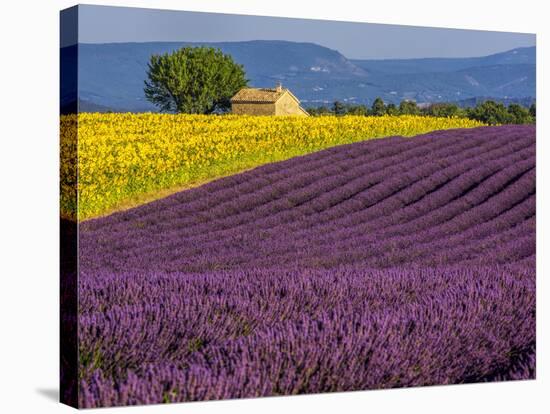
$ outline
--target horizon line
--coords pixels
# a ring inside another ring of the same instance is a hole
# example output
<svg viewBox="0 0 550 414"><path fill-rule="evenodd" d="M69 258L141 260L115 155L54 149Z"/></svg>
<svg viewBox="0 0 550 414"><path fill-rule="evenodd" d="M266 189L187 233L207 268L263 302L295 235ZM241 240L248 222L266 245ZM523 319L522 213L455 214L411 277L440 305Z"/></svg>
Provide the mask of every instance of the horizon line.
<svg viewBox="0 0 550 414"><path fill-rule="evenodd" d="M415 57L393 57L371 58L362 58L348 57L338 50L313 42L296 41L276 39L252 39L248 40L225 41L223 40L217 41L198 41L176 40L162 40L140 41L123 41L101 42L79 42L64 46L60 46L60 49L77 45L103 45L122 44L167 43L209 44L232 43L270 42L292 43L299 44L307 44L325 48L337 52L349 60L369 60L373 61L394 60L411 60L434 59L441 59L450 60L457 59L480 58L491 56L498 54L509 52L514 50L536 48L536 44L531 46L523 46L507 49L492 53L483 55L462 56L448 57L437 56Z"/></svg>

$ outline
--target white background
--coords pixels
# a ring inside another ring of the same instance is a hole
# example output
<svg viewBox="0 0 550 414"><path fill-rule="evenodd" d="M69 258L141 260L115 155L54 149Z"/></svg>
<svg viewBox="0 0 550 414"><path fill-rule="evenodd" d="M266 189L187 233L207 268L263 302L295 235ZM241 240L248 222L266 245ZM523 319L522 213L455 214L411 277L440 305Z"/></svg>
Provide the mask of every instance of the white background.
<svg viewBox="0 0 550 414"><path fill-rule="evenodd" d="M0 184L0 319L0 411L7 413L27 412L32 413L67 412L73 410L56 402L58 383L58 82L59 10L74 5L70 0L8 1L1 4L0 23L1 38L0 61ZM225 1L203 0L173 1L165 0L103 1L88 0L88 4L122 5L172 9L418 25L537 33L537 103L538 111L537 134L537 265L537 326L537 380L495 384L467 385L276 398L184 404L116 409L102 409L102 413L119 412L152 413L171 412L194 413L262 413L301 412L330 413L334 412L435 413L537 413L550 410L549 324L548 305L550 283L544 280L550 270L548 249L549 219L550 147L547 126L547 83L542 76L550 66L548 59L549 27L545 1L418 0L363 1L341 0L321 1L301 0L254 1L238 0Z"/></svg>

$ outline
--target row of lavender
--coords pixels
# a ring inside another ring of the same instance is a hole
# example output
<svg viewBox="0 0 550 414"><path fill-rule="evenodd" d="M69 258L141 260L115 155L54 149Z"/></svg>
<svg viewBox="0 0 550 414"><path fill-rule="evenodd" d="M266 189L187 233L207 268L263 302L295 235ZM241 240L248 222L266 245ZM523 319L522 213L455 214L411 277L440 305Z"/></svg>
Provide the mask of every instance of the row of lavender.
<svg viewBox="0 0 550 414"><path fill-rule="evenodd" d="M500 243L528 242L534 226L535 202L535 159L534 130L529 127L503 127L452 132L446 131L415 139L392 139L356 144L323 153L308 157L281 164L283 178L270 166L176 195L142 208L84 224L81 228L81 241L86 247L81 258L84 264L169 271L195 271L251 265L311 264L312 259L321 258L329 264L342 262L341 253L354 254L353 260L369 260L367 256L375 257L375 266L388 266L405 261L422 261L429 264L448 263L447 256L456 245L464 245L464 239L474 241L488 236L505 237ZM473 252L464 252L467 260L472 254L482 258L485 253L476 246L472 246ZM525 229L514 229L520 234L502 234L506 230L522 223ZM433 249L442 242L447 243L445 249Z"/></svg>
<svg viewBox="0 0 550 414"><path fill-rule="evenodd" d="M348 267L328 271L312 270L293 271L249 270L198 274L102 273L81 280L80 349L83 362L80 401L86 407L309 393L524 378L532 376L534 367L535 295L533 270L482 267L404 270L366 270L360 267Z"/></svg>
<svg viewBox="0 0 550 414"><path fill-rule="evenodd" d="M227 398L525 378L534 376L535 310L535 130L527 125L436 132L410 139L396 137L344 146L270 165L186 191L157 202L80 225L80 405L94 406Z"/></svg>

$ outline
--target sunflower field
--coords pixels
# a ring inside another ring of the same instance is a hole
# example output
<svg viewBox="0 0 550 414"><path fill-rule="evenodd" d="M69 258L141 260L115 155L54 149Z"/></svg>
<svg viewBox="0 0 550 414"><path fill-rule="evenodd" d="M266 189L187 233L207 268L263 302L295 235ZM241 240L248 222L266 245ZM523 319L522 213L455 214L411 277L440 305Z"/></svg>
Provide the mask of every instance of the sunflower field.
<svg viewBox="0 0 550 414"><path fill-rule="evenodd" d="M441 118L417 116L387 116L375 117L355 116L293 117L271 116L158 114L148 113L139 114L123 113L84 113L77 115L61 115L61 157L60 161L61 213L64 218L84 220L135 206L162 197L179 190L193 187L214 179L233 174L267 163L283 160L338 145L394 135L411 136L441 129L477 127L483 124L476 121L462 118Z"/></svg>

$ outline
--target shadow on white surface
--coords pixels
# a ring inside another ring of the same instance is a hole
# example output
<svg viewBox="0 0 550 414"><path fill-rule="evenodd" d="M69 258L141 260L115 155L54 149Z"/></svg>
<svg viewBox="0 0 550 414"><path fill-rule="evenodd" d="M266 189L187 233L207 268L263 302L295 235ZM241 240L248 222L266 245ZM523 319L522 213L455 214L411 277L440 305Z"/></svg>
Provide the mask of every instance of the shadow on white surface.
<svg viewBox="0 0 550 414"><path fill-rule="evenodd" d="M59 402L59 391L58 389L50 388L39 388L35 390L38 394L49 400L53 402Z"/></svg>

